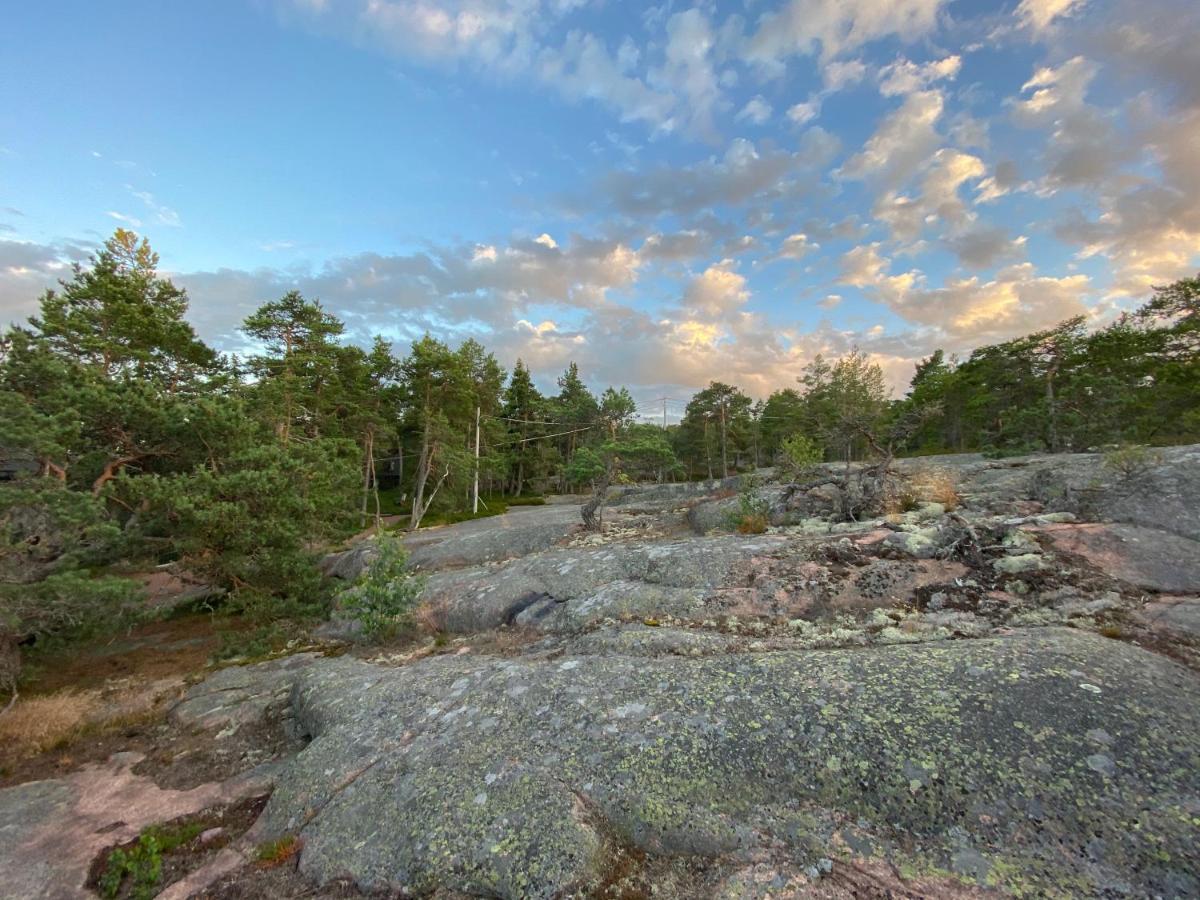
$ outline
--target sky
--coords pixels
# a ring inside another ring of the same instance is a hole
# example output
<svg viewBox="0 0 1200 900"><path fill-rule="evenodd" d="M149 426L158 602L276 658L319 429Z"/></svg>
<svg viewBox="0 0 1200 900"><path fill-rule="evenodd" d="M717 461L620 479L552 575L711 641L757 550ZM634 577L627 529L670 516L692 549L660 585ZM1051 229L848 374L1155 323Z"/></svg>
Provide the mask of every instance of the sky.
<svg viewBox="0 0 1200 900"><path fill-rule="evenodd" d="M1200 5L1190 0L787 0L648 4L608 0L210 0L204 3L88 2L13 4L0 31L0 322L17 322L36 311L38 297L120 226L146 236L161 256L161 270L189 292L191 320L205 340L232 352L247 346L237 327L257 306L296 288L346 320L348 341L384 334L401 350L426 331L453 344L474 336L509 367L521 357L546 389L572 359L592 385L627 384L649 413L657 396L684 398L714 378L737 384L755 397L792 384L809 360L862 348L902 392L916 361L938 348L957 354L1082 315L1097 327L1147 299L1150 288L1200 270Z"/></svg>

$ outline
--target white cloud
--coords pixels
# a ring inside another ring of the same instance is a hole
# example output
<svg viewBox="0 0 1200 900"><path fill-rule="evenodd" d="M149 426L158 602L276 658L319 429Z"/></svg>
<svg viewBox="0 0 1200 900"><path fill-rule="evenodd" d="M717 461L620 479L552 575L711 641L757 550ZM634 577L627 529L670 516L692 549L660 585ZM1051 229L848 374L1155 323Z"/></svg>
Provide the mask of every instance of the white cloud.
<svg viewBox="0 0 1200 900"><path fill-rule="evenodd" d="M721 93L711 54L714 44L714 36L708 19L699 9L693 8L669 17L666 27L667 39L663 64L649 73L648 82L681 101L679 113L697 133L708 136L712 134L712 116L720 101Z"/></svg>
<svg viewBox="0 0 1200 900"><path fill-rule="evenodd" d="M789 0L777 11L764 14L745 44L745 58L771 75L781 75L787 59L794 55L814 55L819 51L823 60L829 60L880 39L894 37L904 41L912 41L933 32L937 25L938 14L947 0L893 0L885 3L878 0Z"/></svg>
<svg viewBox="0 0 1200 900"><path fill-rule="evenodd" d="M126 186L132 196L142 201L147 208L154 214L156 223L169 227L181 227L182 223L179 214L169 207L158 202L152 193L145 191L138 191Z"/></svg>
<svg viewBox="0 0 1200 900"><path fill-rule="evenodd" d="M882 68L879 74L879 91L884 96L895 96L908 94L921 90L938 81L955 79L961 69L961 56L952 55L939 60L918 64L902 58Z"/></svg>
<svg viewBox="0 0 1200 900"><path fill-rule="evenodd" d="M732 260L724 260L709 267L702 273L691 280L686 287L681 303L682 308L690 318L709 320L726 318L744 305L750 297L745 278L735 271Z"/></svg>
<svg viewBox="0 0 1200 900"><path fill-rule="evenodd" d="M821 108L821 102L819 98L814 97L804 102L795 104L788 109L787 115L790 120L798 125L803 125L819 115Z"/></svg>
<svg viewBox="0 0 1200 900"><path fill-rule="evenodd" d="M932 153L941 140L936 127L944 109L944 98L938 90L913 92L905 97L901 106L886 116L860 152L848 160L841 170L843 177L871 179L887 187L896 187L905 182Z"/></svg>
<svg viewBox="0 0 1200 900"><path fill-rule="evenodd" d="M822 67L822 76L825 91L830 93L838 91L857 83L863 79L868 68L860 59L842 61L836 60L830 62Z"/></svg>
<svg viewBox="0 0 1200 900"><path fill-rule="evenodd" d="M772 106L759 94L751 99L738 113L735 117L735 121L747 121L755 125L763 125L770 119L772 112Z"/></svg>
<svg viewBox="0 0 1200 900"><path fill-rule="evenodd" d="M133 216L114 211L107 211L106 215L116 221L134 228L140 228L143 224L141 220Z"/></svg>
<svg viewBox="0 0 1200 900"><path fill-rule="evenodd" d="M1036 33L1042 32L1049 28L1054 21L1074 14L1084 6L1087 0L1022 0L1014 12L1021 25L1030 29Z"/></svg>
<svg viewBox="0 0 1200 900"><path fill-rule="evenodd" d="M797 260L803 258L819 246L811 242L805 233L797 233L788 236L782 242L776 254L776 258Z"/></svg>

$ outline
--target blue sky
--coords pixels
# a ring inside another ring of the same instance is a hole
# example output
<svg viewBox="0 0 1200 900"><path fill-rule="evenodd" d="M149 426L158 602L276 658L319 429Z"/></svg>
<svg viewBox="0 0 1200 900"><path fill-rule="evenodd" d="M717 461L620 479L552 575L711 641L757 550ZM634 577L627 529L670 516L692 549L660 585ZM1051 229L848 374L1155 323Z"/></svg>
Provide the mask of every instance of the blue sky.
<svg viewBox="0 0 1200 900"><path fill-rule="evenodd" d="M256 305L297 287L346 318L355 341L380 332L402 344L427 329L453 342L472 335L495 349L506 366L523 356L545 385L573 358L595 384L628 383L639 397L682 396L716 377L760 395L791 383L810 358L862 346L902 387L915 361L939 346L958 353L1081 314L1098 324L1145 298L1148 288L1200 268L1200 11L1186 0L818 0L650 5L580 0L223 0L200 4L148 2L23 4L7 12L0 36L0 317L13 321L31 313L39 293L120 224L149 237L167 272L190 292L192 319L206 339L235 350L238 324Z"/></svg>

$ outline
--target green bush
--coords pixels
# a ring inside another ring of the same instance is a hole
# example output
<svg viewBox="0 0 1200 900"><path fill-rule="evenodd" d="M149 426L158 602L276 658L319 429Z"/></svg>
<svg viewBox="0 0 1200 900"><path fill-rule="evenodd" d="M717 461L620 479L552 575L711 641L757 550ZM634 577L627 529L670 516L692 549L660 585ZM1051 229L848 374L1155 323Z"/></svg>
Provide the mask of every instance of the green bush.
<svg viewBox="0 0 1200 900"><path fill-rule="evenodd" d="M802 433L796 433L784 439L780 446L780 450L785 470L795 478L810 472L824 460L824 449L815 441Z"/></svg>
<svg viewBox="0 0 1200 900"><path fill-rule="evenodd" d="M764 534L768 526L769 503L760 493L757 479L752 476L744 476L741 480L742 487L738 495L738 510L729 515L729 527L743 534Z"/></svg>
<svg viewBox="0 0 1200 900"><path fill-rule="evenodd" d="M118 897L128 878L130 888L126 896L132 900L149 900L157 895L162 877L163 854L168 854L197 837L205 827L200 821L173 826L152 826L144 830L131 848L115 848L109 856L98 884L101 895L107 898Z"/></svg>
<svg viewBox="0 0 1200 900"><path fill-rule="evenodd" d="M401 538L381 532L375 539L379 552L377 559L368 567L352 587L343 592L339 598L339 606L346 615L361 623L365 635L369 637L386 637L412 626L413 613L426 580L408 570L408 559Z"/></svg>

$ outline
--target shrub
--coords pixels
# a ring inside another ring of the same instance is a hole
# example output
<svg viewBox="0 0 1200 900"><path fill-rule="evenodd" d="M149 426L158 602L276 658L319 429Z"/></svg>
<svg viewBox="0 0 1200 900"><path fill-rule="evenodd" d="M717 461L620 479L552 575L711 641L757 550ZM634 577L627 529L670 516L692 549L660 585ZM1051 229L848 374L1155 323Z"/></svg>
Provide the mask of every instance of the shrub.
<svg viewBox="0 0 1200 900"><path fill-rule="evenodd" d="M769 503L759 492L757 481L753 476L747 476L742 479L742 489L738 494L738 510L730 515L730 525L738 532L744 534L761 534L767 530L768 524Z"/></svg>
<svg viewBox="0 0 1200 900"><path fill-rule="evenodd" d="M1142 445L1128 445L1112 450L1103 456L1103 467L1123 484L1133 483L1141 480L1155 467L1161 464L1163 459L1160 452Z"/></svg>
<svg viewBox="0 0 1200 900"><path fill-rule="evenodd" d="M768 527L768 521L766 516L761 514L749 514L741 517L737 525L737 531L741 534L762 534L766 532Z"/></svg>
<svg viewBox="0 0 1200 900"><path fill-rule="evenodd" d="M810 472L818 466L824 459L824 449L815 441L803 434L797 433L785 438L780 447L784 469L795 478Z"/></svg>
<svg viewBox="0 0 1200 900"><path fill-rule="evenodd" d="M339 605L345 614L361 623L364 634L370 637L386 637L413 625L413 614L426 579L412 573L408 568L407 554L400 538L386 533L377 535L375 539L379 552L377 559L367 568L355 584L340 595Z"/></svg>

